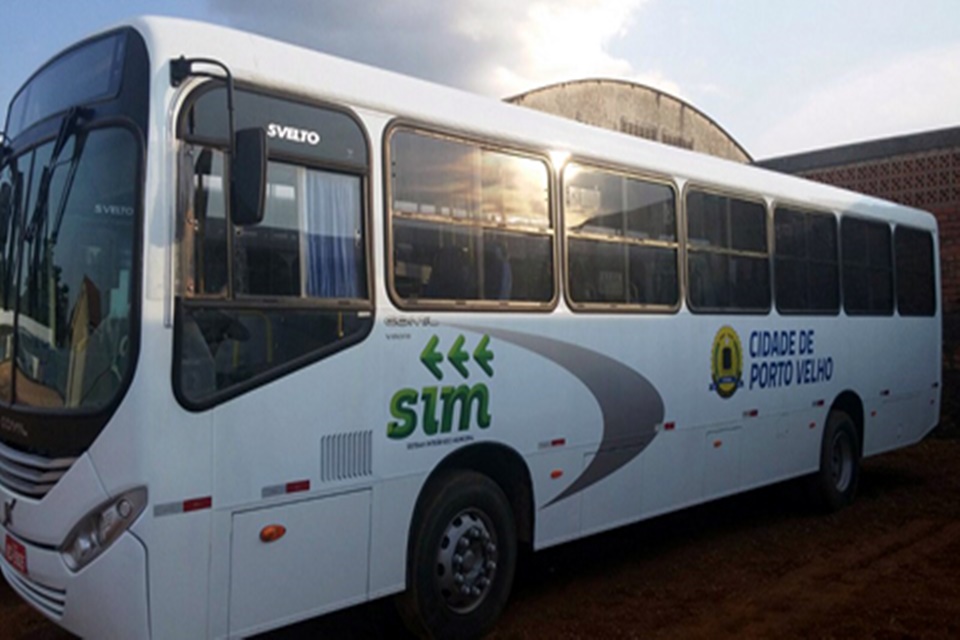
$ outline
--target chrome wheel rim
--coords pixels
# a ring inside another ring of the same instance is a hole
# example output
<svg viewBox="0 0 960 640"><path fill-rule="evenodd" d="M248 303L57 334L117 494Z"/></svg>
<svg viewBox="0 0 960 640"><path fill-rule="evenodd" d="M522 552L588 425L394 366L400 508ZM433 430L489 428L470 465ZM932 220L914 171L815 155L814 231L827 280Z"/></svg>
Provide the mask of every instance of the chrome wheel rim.
<svg viewBox="0 0 960 640"><path fill-rule="evenodd" d="M478 607L485 599L496 576L498 551L496 534L491 522L482 512L474 509L467 509L456 515L448 524L441 538L436 560L436 576L441 597L450 609L457 613L468 613Z"/></svg>

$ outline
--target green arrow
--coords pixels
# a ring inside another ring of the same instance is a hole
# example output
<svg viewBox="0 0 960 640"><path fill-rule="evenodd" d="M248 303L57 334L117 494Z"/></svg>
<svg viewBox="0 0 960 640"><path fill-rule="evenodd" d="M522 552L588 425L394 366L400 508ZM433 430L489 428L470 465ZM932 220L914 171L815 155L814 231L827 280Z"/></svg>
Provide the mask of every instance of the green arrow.
<svg viewBox="0 0 960 640"><path fill-rule="evenodd" d="M489 335L484 335L479 343L473 353L473 358L488 376L492 377L493 373L493 370L489 363L490 361L494 359L494 353L487 349L489 342Z"/></svg>
<svg viewBox="0 0 960 640"><path fill-rule="evenodd" d="M428 342L420 356L421 361L434 376L438 380L442 380L443 374L438 365L443 361L443 355L435 350L439 342L439 338L434 334Z"/></svg>
<svg viewBox="0 0 960 640"><path fill-rule="evenodd" d="M456 340L447 355L448 360L464 378L468 377L469 373L467 369L463 364L469 360L470 356L468 352L461 349L466 339L461 334Z"/></svg>

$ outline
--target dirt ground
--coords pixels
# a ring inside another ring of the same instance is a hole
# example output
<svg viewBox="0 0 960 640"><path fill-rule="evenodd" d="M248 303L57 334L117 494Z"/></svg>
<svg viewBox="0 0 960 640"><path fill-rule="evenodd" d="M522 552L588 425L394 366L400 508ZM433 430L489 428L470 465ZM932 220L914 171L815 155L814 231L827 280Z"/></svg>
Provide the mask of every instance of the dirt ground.
<svg viewBox="0 0 960 640"><path fill-rule="evenodd" d="M556 548L524 559L510 603L491 640L605 638L801 638L960 639L960 373L944 377L944 415L939 428L920 445L865 461L857 503L842 512L824 517L803 510L791 486L778 486L727 499ZM269 634L275 638L397 638L399 622L388 601L379 601ZM69 637L25 605L0 580L0 638L40 640Z"/></svg>

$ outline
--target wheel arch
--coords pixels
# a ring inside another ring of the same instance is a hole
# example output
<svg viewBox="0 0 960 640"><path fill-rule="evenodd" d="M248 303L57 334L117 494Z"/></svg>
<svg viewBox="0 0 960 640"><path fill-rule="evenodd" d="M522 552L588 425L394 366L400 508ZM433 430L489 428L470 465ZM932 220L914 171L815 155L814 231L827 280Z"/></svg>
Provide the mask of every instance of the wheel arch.
<svg viewBox="0 0 960 640"><path fill-rule="evenodd" d="M508 500L514 515L518 541L532 544L534 528L534 513L532 479L526 463L520 454L513 449L501 444L493 443L476 443L456 450L441 461L428 476L421 489L411 526L415 527L423 508L423 498L427 488L437 477L454 470L470 470L487 476L499 486Z"/></svg>
<svg viewBox="0 0 960 640"><path fill-rule="evenodd" d="M865 423L863 403L858 394L851 390L845 390L838 395L830 407L830 413L837 411L842 411L849 415L855 426L859 443L859 454L862 458L864 447Z"/></svg>

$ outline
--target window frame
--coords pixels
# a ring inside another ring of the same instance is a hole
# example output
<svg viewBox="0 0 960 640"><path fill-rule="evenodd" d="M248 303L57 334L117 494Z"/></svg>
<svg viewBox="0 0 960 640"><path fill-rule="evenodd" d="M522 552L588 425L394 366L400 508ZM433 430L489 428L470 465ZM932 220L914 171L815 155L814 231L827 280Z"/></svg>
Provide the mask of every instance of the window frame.
<svg viewBox="0 0 960 640"><path fill-rule="evenodd" d="M873 218L853 212L844 212L840 215L839 224L839 240L841 292L841 302L843 313L850 317L893 317L897 311L897 296L894 249L893 221L888 219L879 219ZM846 265L846 258L844 249L843 230L845 220L887 227L889 237L889 263L891 303L889 311L881 313L870 310L851 310L847 308Z"/></svg>
<svg viewBox="0 0 960 640"><path fill-rule="evenodd" d="M772 248L772 214L767 197L748 191L743 191L699 181L687 181L683 186L682 193L683 231L682 242L684 250L684 268L683 272L685 296L684 301L691 313L699 315L747 315L766 316L772 314L774 307ZM768 305L762 309L745 309L726 307L697 307L692 302L692 289L690 281L690 255L699 252L755 258L766 257L767 271ZM760 204L764 208L765 230L765 253L732 249L719 250L696 248L690 243L688 199L692 190L711 195Z"/></svg>
<svg viewBox="0 0 960 640"><path fill-rule="evenodd" d="M83 128L85 136L97 131L119 130L129 135L133 143L136 162L133 195L134 207L130 241L131 263L129 294L128 365L110 401L96 407L58 407L44 408L20 404L12 398L0 398L0 409L27 421L40 417L50 426L70 426L78 439L72 444L64 444L63 433L60 429L38 430L39 437L31 444L49 446L58 451L74 451L80 439L92 441L116 411L130 389L140 363L145 291L142 282L145 267L146 251L144 232L146 225L146 196L148 140L134 118L129 115L108 115L92 122ZM30 155L30 166L24 174L21 196L19 218L11 220L15 225L16 236L8 241L17 245L13 255L22 260L22 237L35 204L32 198L37 195L31 182L34 168L44 164L36 156L38 149L56 141L58 122L52 118L30 126L26 131L36 136L21 148L17 148L7 161L11 163ZM9 313L16 311L15 324L20 322L19 298L21 294L22 270L17 265L10 283L14 299ZM50 201L50 215L57 205L57 201ZM15 362L18 353L14 351L12 357Z"/></svg>
<svg viewBox="0 0 960 640"><path fill-rule="evenodd" d="M937 280L937 253L936 233L926 229L906 224L895 223L892 235L893 267L894 293L894 305L897 315L904 318L931 318L937 316L941 302L938 294L939 288ZM930 244L930 269L932 301L932 308L930 313L909 313L905 314L901 311L900 284L897 243L898 232L902 229L907 232L920 233L925 235Z"/></svg>
<svg viewBox="0 0 960 640"><path fill-rule="evenodd" d="M178 124L176 142L177 172L177 205L176 254L177 284L174 293L174 298L200 302L215 302L233 307L258 308L280 306L374 311L375 290L372 193L372 173L373 156L369 133L358 115L344 106L285 93L272 91L244 83L236 82L236 90L274 100L293 103L312 109L325 110L347 116L355 125L364 138L368 161L364 169L334 162L314 160L281 151L269 151L267 160L293 167L357 177L360 181L361 222L364 230L363 250L364 254L366 298L321 298L240 294L239 298L234 291L234 274L233 270L234 242L233 223L229 218L229 192L224 191L227 255L228 287L226 296L200 295L185 296L181 279L183 273L185 257L180 255L182 215L185 208L184 197L192 202L192 187L179 183L183 178L183 159L187 154L187 147L208 148L220 152L224 158L223 179L229 181L229 141L181 132L181 122L194 104L205 94L222 87L224 83L214 80L204 82L189 92L180 105L176 118Z"/></svg>
<svg viewBox="0 0 960 640"><path fill-rule="evenodd" d="M840 221L841 215L833 210L809 205L790 200L773 199L769 206L771 222L770 226L771 242L771 275L774 306L779 314L785 316L807 316L838 317L843 310L842 259ZM838 304L836 309L828 311L814 310L803 310L799 311L782 309L777 291L777 264L776 217L777 211L782 208L802 215L831 216L834 222L836 249L835 253L837 272L837 286Z"/></svg>
<svg viewBox="0 0 960 640"><path fill-rule="evenodd" d="M675 314L682 308L685 298L685 251L681 218L681 190L673 178L620 165L603 162L580 156L572 156L562 167L556 170L559 196L557 206L560 218L562 278L565 302L573 312L582 313ZM674 224L675 238L674 242L649 240L618 238L601 234L569 234L566 224L566 170L571 165L645 183L666 186L671 190L674 200ZM673 247L676 252L677 299L675 303L671 305L612 302L577 302L572 297L572 288L570 284L569 243L571 236L585 240L627 246L651 247L668 249Z"/></svg>
<svg viewBox="0 0 960 640"><path fill-rule="evenodd" d="M473 312L528 312L549 313L555 309L560 298L560 272L558 206L556 202L557 172L548 154L544 151L490 137L434 125L407 118L395 118L384 128L382 136L383 174L384 266L386 290L391 301L397 309L405 311L435 311L444 312L469 310ZM545 229L503 224L479 224L467 221L459 222L426 215L397 217L409 220L419 220L472 229L486 229L550 238L551 280L552 293L550 299L541 302L522 300L485 300L411 299L402 297L397 291L395 285L394 221L391 141L397 132L406 132L431 138L475 146L479 149L540 162L544 165L547 177L547 217L548 225Z"/></svg>
<svg viewBox="0 0 960 640"><path fill-rule="evenodd" d="M376 326L376 286L374 253L373 172L374 157L370 134L362 119L352 110L344 106L299 95L265 89L248 83L236 82L235 89L269 99L293 103L312 109L318 109L342 114L353 122L363 139L367 161L363 167L316 159L276 150L268 151L268 162L277 162L299 168L349 175L359 178L361 217L364 233L363 243L366 292L365 299L317 298L294 296L235 295L233 267L233 224L229 217L229 193L224 192L228 277L228 292L222 296L187 296L183 279L185 258L182 254L182 227L187 222L183 214L194 198L192 164L184 162L188 147L213 149L222 153L225 160L223 176L225 183L229 176L229 141L185 132L182 126L194 104L206 93L225 86L222 81L206 80L190 89L179 102L175 116L176 204L173 245L173 283L171 287L174 335L171 368L171 379L174 395L180 405L192 413L205 411L365 341ZM366 323L364 328L322 348L309 351L231 386L219 389L198 401L183 395L180 357L182 353L184 316L188 309L221 309L227 311L273 312L283 311L352 312ZM183 169L185 165L191 167L188 184Z"/></svg>

